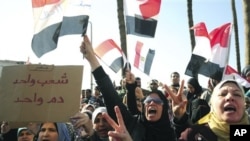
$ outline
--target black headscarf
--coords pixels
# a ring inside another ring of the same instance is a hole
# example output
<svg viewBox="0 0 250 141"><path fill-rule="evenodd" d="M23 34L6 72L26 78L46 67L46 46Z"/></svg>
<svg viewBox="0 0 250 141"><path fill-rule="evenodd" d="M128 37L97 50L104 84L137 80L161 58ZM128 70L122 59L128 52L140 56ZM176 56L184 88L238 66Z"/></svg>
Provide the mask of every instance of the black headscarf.
<svg viewBox="0 0 250 141"><path fill-rule="evenodd" d="M142 118L142 124L145 126L146 130L146 140L149 141L167 141L175 141L176 138L175 133L172 127L169 119L168 110L169 108L168 101L164 95L160 90L157 90L149 92L147 96L151 95L152 94L157 94L159 97L163 102L163 107L162 114L161 118L157 121L153 122L148 121L145 116L145 106L143 103Z"/></svg>
<svg viewBox="0 0 250 141"><path fill-rule="evenodd" d="M200 118L204 114L208 112L206 106L206 111L205 109L203 114L203 109L197 108L198 106L196 105L201 104L200 101L205 102L207 101L203 100L205 101L198 99L201 94L203 90L198 81L196 78L190 78L187 83L191 85L192 85L195 90L194 93L192 93L188 92L187 95L188 102L187 107L187 112L189 116L189 117L192 121L194 123ZM194 106L191 105L195 104L194 105Z"/></svg>
<svg viewBox="0 0 250 141"><path fill-rule="evenodd" d="M195 90L193 94L198 95L196 96L200 96L202 92L202 88L197 79L195 78L190 78L187 83L191 85L192 85Z"/></svg>

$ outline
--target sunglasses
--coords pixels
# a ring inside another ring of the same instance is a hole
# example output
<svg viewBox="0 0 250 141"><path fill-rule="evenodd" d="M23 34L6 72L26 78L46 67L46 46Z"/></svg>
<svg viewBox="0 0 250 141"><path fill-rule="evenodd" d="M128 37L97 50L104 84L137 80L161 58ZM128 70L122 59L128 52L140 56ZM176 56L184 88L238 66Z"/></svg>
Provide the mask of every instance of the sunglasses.
<svg viewBox="0 0 250 141"><path fill-rule="evenodd" d="M152 102L157 103L155 104L163 105L163 101L159 98L157 98L147 97L144 101L143 103L146 104L150 104Z"/></svg>

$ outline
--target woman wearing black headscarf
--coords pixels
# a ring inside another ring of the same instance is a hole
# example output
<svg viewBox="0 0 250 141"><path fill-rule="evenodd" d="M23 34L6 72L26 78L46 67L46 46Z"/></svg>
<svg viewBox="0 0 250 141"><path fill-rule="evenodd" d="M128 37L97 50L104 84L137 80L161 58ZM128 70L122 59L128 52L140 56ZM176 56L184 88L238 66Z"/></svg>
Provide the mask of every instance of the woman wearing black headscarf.
<svg viewBox="0 0 250 141"><path fill-rule="evenodd" d="M143 109L141 113L136 115L132 115L128 110L119 97L108 75L107 75L96 57L90 42L87 36L84 36L84 40L80 47L81 51L90 64L92 71L92 73L102 93L108 113L112 118L116 120L116 115L114 109L116 105L120 108L126 127L131 136L134 141L175 141L176 137L173 129L171 126L168 115L168 103L166 99L161 91L157 91L149 93L147 97L143 100ZM136 103L135 92L136 86L135 79L134 75L128 71L126 74L126 78L128 93L128 99L132 99Z"/></svg>
<svg viewBox="0 0 250 141"><path fill-rule="evenodd" d="M208 102L200 98L201 95L204 90L201 86L196 78L190 78L187 83L188 87L187 100L188 100L187 107L187 112L189 116L189 117L193 124L194 123L198 121L198 120L210 111L210 106L209 108Z"/></svg>
<svg viewBox="0 0 250 141"><path fill-rule="evenodd" d="M203 89L196 78L190 78L187 82L188 91L187 94L187 99L191 101L199 97L203 91Z"/></svg>
<svg viewBox="0 0 250 141"><path fill-rule="evenodd" d="M172 130L171 126L168 113L168 102L164 95L160 90L155 90L157 91L152 91L148 93L146 97L142 100L143 104L142 110L141 114L137 115L137 119L138 123L136 124L142 124L143 128L139 128L140 132L144 133L144 140L149 140L147 141L154 140L172 140L175 138L175 134L173 128ZM135 96L134 91L135 93L136 84L132 83L133 81L133 76L129 71L128 73L129 77L126 77L131 79L127 82L127 88L128 92L127 97L130 104L136 99ZM133 127L138 125L134 124ZM135 131L135 135L137 134ZM136 104L133 105L136 106Z"/></svg>

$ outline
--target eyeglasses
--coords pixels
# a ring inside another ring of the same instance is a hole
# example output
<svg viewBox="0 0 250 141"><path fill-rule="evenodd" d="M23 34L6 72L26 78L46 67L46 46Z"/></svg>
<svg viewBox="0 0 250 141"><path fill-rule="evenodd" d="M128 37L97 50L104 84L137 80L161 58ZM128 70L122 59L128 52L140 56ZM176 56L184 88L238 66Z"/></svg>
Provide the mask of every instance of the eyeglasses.
<svg viewBox="0 0 250 141"><path fill-rule="evenodd" d="M143 103L146 104L150 104L152 102L157 103L155 104L163 105L163 101L159 98L157 98L147 97L144 101Z"/></svg>

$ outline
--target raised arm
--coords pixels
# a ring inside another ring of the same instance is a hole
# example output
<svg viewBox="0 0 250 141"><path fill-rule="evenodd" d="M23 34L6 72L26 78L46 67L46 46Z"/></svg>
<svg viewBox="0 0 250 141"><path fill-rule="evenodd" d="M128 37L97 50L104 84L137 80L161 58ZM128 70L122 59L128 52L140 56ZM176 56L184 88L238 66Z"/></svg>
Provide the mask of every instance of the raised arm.
<svg viewBox="0 0 250 141"><path fill-rule="evenodd" d="M130 112L134 115L139 114L140 112L137 107L136 98L136 94L137 90L139 93L139 88L135 88L137 87L134 74L130 72L132 71L128 70L126 72L126 80L127 96L127 106Z"/></svg>
<svg viewBox="0 0 250 141"><path fill-rule="evenodd" d="M189 128L190 122L186 113L186 111L187 99L184 99L183 96L184 80L182 80L181 83L181 85L179 89L177 94L174 94L167 85L164 85L164 88L169 95L172 99L172 108L174 116L174 120L173 121L175 129L175 130L177 137L180 137L181 134L188 126Z"/></svg>
<svg viewBox="0 0 250 141"><path fill-rule="evenodd" d="M93 71L97 69L98 67L102 67L101 66L97 58L96 57L90 41L89 38L85 35L84 34L84 38L82 43L80 47L80 51L81 51L84 57L85 58L87 59L91 67L91 71Z"/></svg>
<svg viewBox="0 0 250 141"><path fill-rule="evenodd" d="M100 88L101 92L102 92L105 103L105 105L109 114L112 118L116 120L116 115L114 111L114 107L118 105L120 109L124 119L125 123L131 121L132 116L127 109L127 108L122 102L118 94L113 85L111 80L102 67L99 62L95 55L94 51L90 42L87 36L85 34L84 39L80 47L80 49L84 56L88 61L91 67L92 73L96 81L96 82Z"/></svg>

